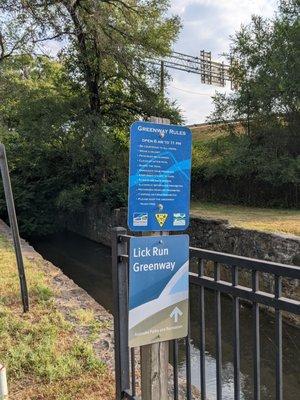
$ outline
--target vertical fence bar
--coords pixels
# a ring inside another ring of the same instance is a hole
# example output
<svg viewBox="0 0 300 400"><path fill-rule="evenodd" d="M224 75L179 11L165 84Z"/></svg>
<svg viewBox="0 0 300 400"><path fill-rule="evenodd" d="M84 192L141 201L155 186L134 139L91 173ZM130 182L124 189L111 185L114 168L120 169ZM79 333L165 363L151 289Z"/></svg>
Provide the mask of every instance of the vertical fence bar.
<svg viewBox="0 0 300 400"><path fill-rule="evenodd" d="M173 368L174 386L174 400L178 400L178 340L176 339L172 341L173 351Z"/></svg>
<svg viewBox="0 0 300 400"><path fill-rule="evenodd" d="M276 400L283 400L283 388L282 365L282 312L278 306L276 306L275 313L275 330L276 330L275 334L276 350ZM275 298L278 300L282 295L282 278L279 276L275 276Z"/></svg>
<svg viewBox="0 0 300 400"><path fill-rule="evenodd" d="M186 358L186 384L187 400L192 400L191 385L191 360L190 347L190 343L189 334L185 339Z"/></svg>
<svg viewBox="0 0 300 400"><path fill-rule="evenodd" d="M16 214L9 172L7 161L6 153L4 145L0 143L0 168L2 176L3 184L7 207L9 219L14 245L17 262L21 293L23 307L23 311L25 312L29 311L29 301L27 284L23 259L20 241L19 232Z"/></svg>
<svg viewBox="0 0 300 400"><path fill-rule="evenodd" d="M217 400L222 400L222 375L221 377L222 369L222 346L221 339L222 341L221 332L221 294L219 290L215 290L215 302L216 324L216 386ZM214 264L214 279L216 282L220 280L220 266L216 261Z"/></svg>
<svg viewBox="0 0 300 400"><path fill-rule="evenodd" d="M199 299L200 321L200 342L199 346L200 352L200 374L201 396L201 400L206 400L206 382L205 359L205 290L203 286L200 286L199 291ZM201 258L198 262L198 276L200 277L204 275L204 270L205 262Z"/></svg>
<svg viewBox="0 0 300 400"><path fill-rule="evenodd" d="M118 400L122 399L124 390L128 390L130 386L129 359L128 336L128 269L126 263L122 260L120 256L126 254L128 245L120 240L120 235L126 234L126 229L118 227L112 229L112 273L114 302L114 329L115 351L115 369L116 391L116 399Z"/></svg>
<svg viewBox="0 0 300 400"><path fill-rule="evenodd" d="M253 388L254 400L260 400L260 325L259 308L259 304L256 302L254 302L252 307L253 317L253 352L254 356L253 365ZM258 271L253 270L252 273L252 291L255 292L259 289L259 278Z"/></svg>
<svg viewBox="0 0 300 400"><path fill-rule="evenodd" d="M189 306L188 315L188 334L186 338L185 337L186 351L186 375L187 395L187 400L192 400L192 391L191 372L191 357L190 338L190 326L191 328L190 319L190 308Z"/></svg>
<svg viewBox="0 0 300 400"><path fill-rule="evenodd" d="M234 371L234 400L240 400L240 318L239 314L240 312L239 301L239 297L233 297L233 349ZM238 269L235 265L232 268L232 285L237 287L238 283Z"/></svg>
<svg viewBox="0 0 300 400"><path fill-rule="evenodd" d="M192 400L192 394L191 385L192 387L191 380L191 360L190 341L190 334L187 334L189 335L185 338L186 358L186 384L187 400Z"/></svg>
<svg viewBox="0 0 300 400"><path fill-rule="evenodd" d="M135 364L135 349L133 348L131 348L131 384L132 396L136 396L136 381Z"/></svg>

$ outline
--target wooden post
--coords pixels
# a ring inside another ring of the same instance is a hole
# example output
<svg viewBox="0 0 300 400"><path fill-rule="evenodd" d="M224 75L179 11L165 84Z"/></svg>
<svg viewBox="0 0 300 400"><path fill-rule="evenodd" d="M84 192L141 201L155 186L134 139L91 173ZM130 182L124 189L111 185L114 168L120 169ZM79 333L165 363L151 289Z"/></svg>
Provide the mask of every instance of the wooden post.
<svg viewBox="0 0 300 400"><path fill-rule="evenodd" d="M141 358L141 384L142 400L168 400L168 375L169 353L169 342L161 342L153 344L141 346L140 350ZM169 119L154 117L150 117L150 122L168 124L170 123ZM151 236L157 236L161 234L156 232L151 234ZM165 234L169 232L161 232Z"/></svg>
<svg viewBox="0 0 300 400"><path fill-rule="evenodd" d="M168 400L168 374L169 352L169 342L162 342L144 346L141 347L141 375L142 379L141 383L142 395L142 400Z"/></svg>

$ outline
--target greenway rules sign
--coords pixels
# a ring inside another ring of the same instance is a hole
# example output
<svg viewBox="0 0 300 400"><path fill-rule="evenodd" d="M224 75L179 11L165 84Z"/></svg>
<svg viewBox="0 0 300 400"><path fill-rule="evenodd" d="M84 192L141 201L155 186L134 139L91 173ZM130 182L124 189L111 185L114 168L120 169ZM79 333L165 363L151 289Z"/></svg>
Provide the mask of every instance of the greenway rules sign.
<svg viewBox="0 0 300 400"><path fill-rule="evenodd" d="M188 328L189 271L189 235L172 235L174 236L131 237L130 242L129 279L129 348L183 337L187 336Z"/></svg>
<svg viewBox="0 0 300 400"><path fill-rule="evenodd" d="M131 231L178 231L185 230L189 224L190 194L191 156L191 131L186 127L145 122L136 122L131 126L130 141L130 160L129 183L128 214L128 226Z"/></svg>

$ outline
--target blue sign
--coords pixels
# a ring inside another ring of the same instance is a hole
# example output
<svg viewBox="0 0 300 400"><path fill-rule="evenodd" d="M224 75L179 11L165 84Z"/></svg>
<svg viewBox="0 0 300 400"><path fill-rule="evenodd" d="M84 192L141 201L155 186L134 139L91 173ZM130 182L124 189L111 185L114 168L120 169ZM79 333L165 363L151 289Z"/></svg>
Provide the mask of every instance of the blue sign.
<svg viewBox="0 0 300 400"><path fill-rule="evenodd" d="M129 197L128 202L128 226L131 231L179 231L187 229L189 222L190 196L191 156L192 133L188 128L175 125L168 125L145 122L136 122L131 126L130 143Z"/></svg>
<svg viewBox="0 0 300 400"><path fill-rule="evenodd" d="M189 235L173 235L165 236L131 237L130 242L129 279L129 347L135 347L147 344L185 337L188 331L189 267Z"/></svg>

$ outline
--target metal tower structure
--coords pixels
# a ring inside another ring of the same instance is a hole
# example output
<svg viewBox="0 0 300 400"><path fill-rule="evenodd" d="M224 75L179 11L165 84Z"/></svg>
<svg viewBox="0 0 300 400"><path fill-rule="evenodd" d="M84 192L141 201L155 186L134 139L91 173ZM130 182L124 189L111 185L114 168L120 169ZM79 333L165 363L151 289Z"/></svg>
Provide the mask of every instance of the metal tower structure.
<svg viewBox="0 0 300 400"><path fill-rule="evenodd" d="M160 59L148 60L146 61L161 66L161 91L164 92L164 69L167 68L178 70L190 73L201 75L201 83L206 84L224 87L228 81L229 83L230 81L232 90L238 88L230 73L230 65L226 65L224 62L212 61L211 52L207 52L201 49L199 57L189 55L174 51L168 56Z"/></svg>

